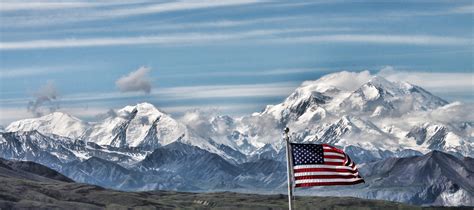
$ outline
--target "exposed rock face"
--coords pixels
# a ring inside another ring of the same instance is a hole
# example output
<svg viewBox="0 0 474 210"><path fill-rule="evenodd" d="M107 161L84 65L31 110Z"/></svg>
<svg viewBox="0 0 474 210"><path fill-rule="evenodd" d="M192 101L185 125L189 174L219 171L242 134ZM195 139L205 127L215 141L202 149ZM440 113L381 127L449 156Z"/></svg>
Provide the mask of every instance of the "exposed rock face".
<svg viewBox="0 0 474 210"><path fill-rule="evenodd" d="M356 73L342 72L324 76L318 80L305 82L280 104L269 105L261 112L238 118L227 116L206 116L202 120L198 115L195 124L176 120L147 102L128 106L108 114L103 120L94 123L84 122L72 116L58 112L38 118L22 120L13 123L0 133L0 156L8 159L27 160L38 162L61 172L75 180L121 190L148 190L163 189L191 191L196 190L222 190L276 192L284 191L285 173L285 154L282 129L288 126L291 130L291 140L296 142L327 143L343 148L356 162L365 166L370 181L367 188L363 188L360 194L346 194L356 196L400 201L418 204L433 204L460 205L472 202L466 197L472 194L472 163L465 161L461 165L445 153L472 160L474 144L473 137L473 108L457 102L449 104L418 86L403 82L393 82L378 76L372 76L367 72ZM424 165L405 164L409 167L392 172L399 166L395 162L415 157L414 162L423 162L426 158L444 161L427 161L432 165L438 162L436 167L430 168ZM384 178L387 173L420 177L416 182L406 183L407 179L392 184ZM452 180L444 171L457 171L460 179ZM441 185L420 180L438 180ZM345 191L332 192L328 189L327 194L336 195ZM442 155L429 153L434 150L443 151ZM445 161L452 161L452 165L438 165ZM340 78L351 78L349 84ZM397 192L391 185L401 187ZM438 175L434 177L428 176L431 172ZM420 183L419 188L413 186Z"/></svg>

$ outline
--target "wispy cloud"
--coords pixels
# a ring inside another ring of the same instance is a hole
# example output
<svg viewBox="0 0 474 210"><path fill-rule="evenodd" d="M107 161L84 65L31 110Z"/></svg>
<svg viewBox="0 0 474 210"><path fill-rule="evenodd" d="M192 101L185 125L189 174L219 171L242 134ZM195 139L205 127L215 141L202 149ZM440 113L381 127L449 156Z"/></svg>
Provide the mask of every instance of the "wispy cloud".
<svg viewBox="0 0 474 210"><path fill-rule="evenodd" d="M267 40L274 43L292 43L290 44L299 43L326 43L330 42L335 43L361 43L384 44L397 44L420 45L457 45L472 44L472 39L460 37L439 36L423 35L395 35L373 34L334 34L330 35L325 35L305 36L282 38L278 38Z"/></svg>
<svg viewBox="0 0 474 210"><path fill-rule="evenodd" d="M452 13L463 14L470 14L468 13L473 14L474 12L474 4L469 4L471 5L466 5L458 7L453 8L450 10L448 10Z"/></svg>
<svg viewBox="0 0 474 210"><path fill-rule="evenodd" d="M0 79L14 78L18 78L20 77L22 78L30 76L47 75L64 72L67 70L67 72L76 71L80 69L80 67L76 66L77 67L69 66L43 66L41 67L34 67L12 68L4 68L0 69Z"/></svg>
<svg viewBox="0 0 474 210"><path fill-rule="evenodd" d="M10 123L16 120L30 118L35 117L34 115L29 112L24 108L14 107L0 107L0 126L4 126L5 127Z"/></svg>
<svg viewBox="0 0 474 210"><path fill-rule="evenodd" d="M90 21L94 21L107 20L121 18L126 18L136 16L145 15L194 10L236 6L254 4L264 2L260 0L206 0L202 1L169 1L156 3L152 1L144 2L137 1L126 2L128 1L112 2L89 2L85 1L73 2L56 2L42 3L34 2L29 6L27 2L21 3L15 2L11 2L7 4L4 10L7 11L30 10L47 10L45 14L39 15L36 13L19 16L3 16L9 21L2 21L9 27L39 26ZM69 10L64 9L82 9L77 11ZM16 24L7 24L13 21Z"/></svg>
<svg viewBox="0 0 474 210"><path fill-rule="evenodd" d="M136 1L127 1L129 2L123 1L98 2L78 1L70 1L66 2L62 1L2 1L0 8L0 11L8 12L8 11L31 10L56 10L67 9L88 8L99 7L112 6L123 5L137 3Z"/></svg>
<svg viewBox="0 0 474 210"><path fill-rule="evenodd" d="M241 98L245 97L249 98L254 97L284 97L290 94L300 83L294 82L277 82L275 83L251 84L227 85L215 85L193 86L183 86L164 88L156 88L151 90L150 94L147 95L148 99L153 98L158 98L162 101L169 101L195 99L208 99L231 98ZM145 97L142 93L132 92L123 93L118 91L116 92L89 92L69 94L61 97L61 102L65 104L70 103L84 103L98 101L105 101L125 99L137 99ZM25 104L28 102L28 98L11 98L9 99L0 99L0 105L12 105Z"/></svg>
<svg viewBox="0 0 474 210"><path fill-rule="evenodd" d="M220 114L226 115L231 114L249 114L249 113L262 110L265 106L266 105L254 104L228 104L226 103L222 104L218 103L214 103L214 104L205 105L201 105L171 106L166 106L158 107L168 113L174 114L175 115L179 115L183 114L188 111L193 110L207 110L211 109L214 110Z"/></svg>
<svg viewBox="0 0 474 210"><path fill-rule="evenodd" d="M165 45L213 43L225 41L259 38L265 38L258 41L262 43L325 43L329 42L342 43L361 43L384 44L430 45L457 45L472 44L472 39L457 37L439 36L417 35L391 35L369 34L341 34L325 35L303 36L294 35L287 37L275 36L290 33L311 32L315 29L307 29L297 28L295 29L283 29L259 30L231 33L184 33L160 36L119 37L90 38L78 39L59 39L39 40L8 42L4 42L0 43L0 50L15 50L36 49L59 48L90 47L110 46L131 45L144 45L148 44Z"/></svg>
<svg viewBox="0 0 474 210"><path fill-rule="evenodd" d="M38 40L7 42L0 42L0 50L14 50L37 49L60 48L89 47L109 46L132 45L144 45L149 44L166 45L187 44L210 43L214 43L220 41L224 41L244 39L269 36L278 34L304 32L312 31L314 29L296 28L292 29L280 29L260 30L256 30L232 33L185 33L171 34L160 36L116 37L91 38L77 39L58 39Z"/></svg>
<svg viewBox="0 0 474 210"><path fill-rule="evenodd" d="M396 69L388 65L378 72L379 75L383 76L389 80L396 81L405 81L419 86L428 90L436 95L449 100L460 100L466 102L470 102L474 101L474 73L470 72L436 72Z"/></svg>
<svg viewBox="0 0 474 210"><path fill-rule="evenodd" d="M251 4L262 2L258 0L206 0L202 1L179 1L162 3L143 6L134 8L118 9L106 14L105 16L119 17L120 16L129 16L149 14L154 14L158 13L179 11L186 10L190 10L208 8L231 6Z"/></svg>
<svg viewBox="0 0 474 210"><path fill-rule="evenodd" d="M299 74L319 72L323 72L328 71L328 69L322 68L279 68L275 69L265 70L260 70L232 71L228 70L224 71L212 72L199 72L191 74L187 73L173 73L169 75L163 75L160 77L169 78L195 77L220 77L237 76L241 77L262 76L271 76L286 75Z"/></svg>
<svg viewBox="0 0 474 210"><path fill-rule="evenodd" d="M287 82L276 82L278 83L256 84L226 85L187 86L182 86L166 88L153 89L150 94L150 96L159 98L163 101L172 100L201 99L251 97L273 97L277 96L282 97L289 95L298 85L297 83ZM124 98L140 97L143 95L136 93L129 93L125 94L117 92L108 92L104 93L83 93L66 96L61 99L65 102L72 101L85 101L106 100Z"/></svg>
<svg viewBox="0 0 474 210"><path fill-rule="evenodd" d="M440 91L468 91L474 94L474 73L470 72L428 72L408 70L395 69L394 67L388 66L382 69L378 74L385 77L390 80L397 81L406 81L419 86L439 92Z"/></svg>
<svg viewBox="0 0 474 210"><path fill-rule="evenodd" d="M221 98L244 97L264 97L285 96L290 94L298 84L285 82L285 83L256 84L244 85L221 85L199 86L177 87L162 89L156 91L155 94L162 96L163 98L176 99L185 99L208 98Z"/></svg>
<svg viewBox="0 0 474 210"><path fill-rule="evenodd" d="M175 114L181 114L188 110L199 108L214 108L226 114L242 114L260 110L264 108L266 102L248 102L240 104L229 103L216 100L213 103L212 100L217 99L246 98L277 97L286 97L300 84L287 82L281 83L257 84L232 85L186 86L166 88L154 89L147 96L147 100L158 99L162 102L174 102L160 107L167 112ZM79 117L91 119L99 114L107 112L111 107L107 107L107 102L120 100L139 101L143 101L143 94L138 93L104 92L89 92L85 93L81 93L65 95L61 99L63 106L55 110L65 112ZM19 109L18 106L26 105L28 99L24 98L18 98L14 99L0 99L0 123L8 123L20 119L34 117L34 115L30 113L24 108ZM188 103L185 105L176 102L180 100L199 100L202 99L210 99L209 103L203 104ZM85 104L94 104L90 107L78 107L76 106Z"/></svg>
<svg viewBox="0 0 474 210"><path fill-rule="evenodd" d="M110 108L98 105L93 107L82 107L74 106L62 107L54 111L66 113L82 119L90 120L94 120L98 115L106 113ZM0 107L0 125L6 127L10 123L17 120L26 119L31 118L38 117L21 107Z"/></svg>

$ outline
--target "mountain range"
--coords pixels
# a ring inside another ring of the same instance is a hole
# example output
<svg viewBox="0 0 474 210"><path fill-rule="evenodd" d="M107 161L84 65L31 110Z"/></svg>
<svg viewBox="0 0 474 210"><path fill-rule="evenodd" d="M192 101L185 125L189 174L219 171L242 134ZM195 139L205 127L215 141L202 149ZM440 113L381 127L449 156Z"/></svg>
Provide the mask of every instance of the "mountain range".
<svg viewBox="0 0 474 210"><path fill-rule="evenodd" d="M111 190L88 184L76 183L56 171L39 164L31 162L6 160L0 158L0 209L7 209L157 209L183 209L206 209L210 208L225 209L283 209L287 207L287 197L281 194L271 195L234 193L230 192L196 193L164 191L142 192L127 192ZM294 207L300 209L330 209L334 208L341 209L379 209L383 208L396 209L445 209L438 207L421 207L394 202L345 197L326 197L302 196L297 198ZM471 209L468 207L456 209Z"/></svg>
<svg viewBox="0 0 474 210"><path fill-rule="evenodd" d="M3 158L34 161L52 168L79 182L89 183L115 189L140 191L161 189L187 191L212 191L229 190L245 192L279 193L285 190L286 172L282 129L289 126L291 140L295 142L326 143L338 146L346 152L359 164L368 181L366 185L356 186L357 194L337 187L319 192L304 189L303 194L348 195L360 197L391 200L423 205L473 205L474 186L472 162L474 143L474 119L472 106L457 102L450 103L413 84L400 81L389 81L382 77L365 72L340 72L324 76L314 81L306 81L281 103L265 107L263 111L240 117L218 116L193 112L181 119L176 119L148 103L142 103L109 112L98 122L86 122L65 113L55 112L41 117L16 121L7 126L0 134L0 153Z"/></svg>

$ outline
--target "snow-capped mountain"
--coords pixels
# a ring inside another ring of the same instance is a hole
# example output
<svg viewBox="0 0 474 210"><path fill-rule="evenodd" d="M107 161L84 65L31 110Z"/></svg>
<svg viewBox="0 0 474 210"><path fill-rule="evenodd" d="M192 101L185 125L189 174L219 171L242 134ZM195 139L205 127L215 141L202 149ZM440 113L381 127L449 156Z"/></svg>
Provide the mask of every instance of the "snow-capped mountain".
<svg viewBox="0 0 474 210"><path fill-rule="evenodd" d="M352 112L356 111L369 114L372 116L399 116L411 111L430 110L447 104L447 102L431 94L422 88L406 82L390 82L380 76L376 76L351 93L339 106L347 112L353 113Z"/></svg>
<svg viewBox="0 0 474 210"><path fill-rule="evenodd" d="M225 151L226 147L205 136L201 136L191 129L159 110L151 104L147 103L141 103L134 106L127 106L112 113L109 112L107 117L103 120L95 123L87 123L80 120L67 114L57 112L38 118L22 120L14 122L6 128L6 132L29 131L37 131L45 135L55 135L65 137L64 140L74 140L78 139L87 142L91 142L101 146L120 148L125 148L136 147L144 150L151 151L156 148L178 141L191 145L193 145L220 155L225 158L238 160L240 158L233 158L233 154ZM238 151L233 152L238 154Z"/></svg>
<svg viewBox="0 0 474 210"><path fill-rule="evenodd" d="M457 102L450 104L420 87L401 81L389 81L379 76L374 76L367 72L340 72L327 75L317 80L305 82L280 104L267 106L264 111L236 119L226 116L204 117L198 113L192 113L187 116L187 124L174 119L148 103L141 103L134 106L128 106L108 114L104 120L94 123L87 123L69 115L57 112L39 118L15 121L5 129L9 132L36 130L46 135L52 134L95 143L99 145L119 148L134 147L146 148L150 150L178 141L201 148L226 158L242 162L242 155L251 156L257 155L265 145L271 145L275 152L280 151L284 145L281 139L281 130L287 126L291 128L293 141L325 142L343 147L351 145L375 152L413 150L425 153L435 149L472 157L474 145L473 138L472 119L451 121L447 119L433 119L432 115L439 113L455 114L469 111ZM453 107L462 107L453 111Z"/></svg>
<svg viewBox="0 0 474 210"><path fill-rule="evenodd" d="M367 72L340 72L324 76L314 81L306 81L280 104L269 105L261 112L237 118L226 116L215 116L198 112L189 112L178 120L146 102L109 112L105 118L97 122L84 122L70 115L57 112L38 118L15 121L0 133L0 156L6 158L39 162L59 171L78 181L124 190L145 190L164 189L193 191L210 190L231 190L240 191L264 189L263 191L279 192L285 188L284 169L285 154L282 128L289 127L291 131L291 140L295 142L328 143L343 148L356 162L368 166L367 174L372 174L376 167L369 167L376 162L381 168L394 162L384 160L419 157L436 150L462 157L474 157L474 107L457 102L449 103L418 86L402 81L390 81ZM459 196L463 198L470 193L471 187L464 187L460 194L450 194L449 188L442 188L436 202L427 198L414 198L415 194L403 197L379 189L371 184L370 192L373 198L428 204L450 204L459 203ZM470 168L461 174L464 178L472 176L472 169L464 164L457 168ZM427 184L416 190L431 190L434 186ZM451 183L442 176L433 179ZM441 155L438 159L452 157ZM472 186L472 180L468 179L468 183ZM409 190L407 186L400 186Z"/></svg>
<svg viewBox="0 0 474 210"><path fill-rule="evenodd" d="M12 123L8 126L5 130L9 132L24 131L32 131L36 130L44 134L53 134L70 138L71 139L75 139L81 137L85 131L89 127L88 123L84 122L77 118L67 114L59 112L53 112L53 113L37 118L20 120Z"/></svg>
<svg viewBox="0 0 474 210"><path fill-rule="evenodd" d="M377 153L384 151L398 152L408 150L414 150L426 153L434 149L467 156L473 156L474 140L471 126L474 119L472 115L454 119L454 117L468 112L472 109L457 102L449 104L444 100L415 85L401 81L389 81L379 76L371 75L367 72L354 73L350 72L342 72L327 75L315 81L306 81L281 103L267 106L263 112L243 117L234 122L236 128L234 132L246 137L247 142L256 148L254 152L265 145L270 143L277 152L284 146L281 140L281 130L287 125L293 133L292 137L293 141L304 142L323 142L337 145L344 147L352 145ZM415 129L427 123L440 126L446 129L439 132L433 140L426 141L422 144L418 143L413 133Z"/></svg>
<svg viewBox="0 0 474 210"><path fill-rule="evenodd" d="M113 114L102 121L91 126L85 133L82 138L96 143L100 145L107 145L117 147L147 147L147 146L155 148L161 145L165 145L175 141L186 132L185 126L179 123L168 115L155 108L152 104L146 103L141 103L134 106L127 106L117 111Z"/></svg>

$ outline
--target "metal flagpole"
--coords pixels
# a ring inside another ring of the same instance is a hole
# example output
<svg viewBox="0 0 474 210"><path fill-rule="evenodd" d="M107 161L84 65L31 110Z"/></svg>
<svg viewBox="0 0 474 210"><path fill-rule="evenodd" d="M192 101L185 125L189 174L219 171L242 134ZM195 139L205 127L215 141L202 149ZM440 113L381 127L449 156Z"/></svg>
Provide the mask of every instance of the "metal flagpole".
<svg viewBox="0 0 474 210"><path fill-rule="evenodd" d="M291 159L291 147L288 132L289 134L289 129L287 126L284 131L285 133L286 149L287 167L287 172L288 172L287 176L288 180L288 200L289 210L292 210L292 196L293 198L292 191L292 175L291 170L292 172Z"/></svg>

